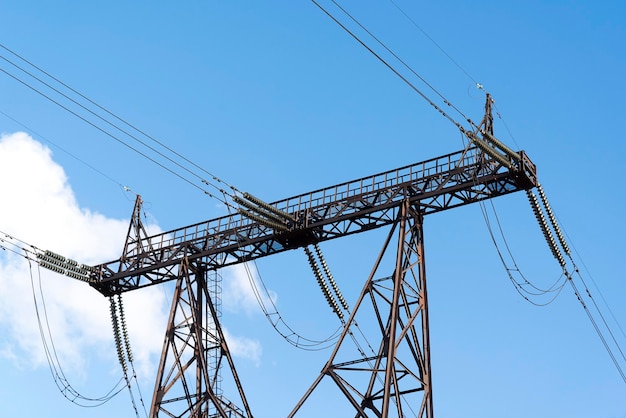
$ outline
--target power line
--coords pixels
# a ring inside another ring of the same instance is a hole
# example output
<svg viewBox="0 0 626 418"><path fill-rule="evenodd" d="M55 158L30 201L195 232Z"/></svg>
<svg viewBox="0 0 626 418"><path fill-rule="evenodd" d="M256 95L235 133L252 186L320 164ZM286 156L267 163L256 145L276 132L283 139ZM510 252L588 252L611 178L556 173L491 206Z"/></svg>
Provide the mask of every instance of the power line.
<svg viewBox="0 0 626 418"><path fill-rule="evenodd" d="M616 356L613 352L597 323L591 312L587 306L584 302L578 289L576 285L570 276L568 276L568 280L576 296L584 310L602 343L614 364L624 383L626 383L626 375L622 369ZM619 351L624 359L624 354L618 344L617 346ZM610 335L613 336L613 334L609 331Z"/></svg>
<svg viewBox="0 0 626 418"><path fill-rule="evenodd" d="M368 29L357 19L337 2L336 0L332 0L333 5L334 4L347 16L363 30L396 59L406 68L438 96L444 101L444 103L451 107L456 111L467 121L474 126L473 122L459 109L446 99L433 85L428 82L421 76L409 65ZM356 40L363 44L359 39Z"/></svg>
<svg viewBox="0 0 626 418"><path fill-rule="evenodd" d="M131 191L130 187L127 186L112 177L71 152L57 143L44 136L25 124L19 121L15 118L0 109L0 113L8 119L19 125L27 131L55 147L61 151L87 167L110 181L120 188L125 191Z"/></svg>
<svg viewBox="0 0 626 418"><path fill-rule="evenodd" d="M412 25L416 28L436 47L479 89L486 92L484 85L477 81L477 79L473 76L456 60L432 37L407 13L393 0L389 0ZM502 122L511 139L517 148L519 149L520 147L506 121L494 101L493 105L496 110L496 115Z"/></svg>
<svg viewBox="0 0 626 418"><path fill-rule="evenodd" d="M609 305L591 273L587 267L584 261L573 243L571 239L568 235L566 230L563 226L562 228L570 244L581 263L587 275L591 280L596 290L605 306L609 312L614 322L615 322L623 337L626 338L626 334L623 329ZM580 271L577 266L576 271L578 275L582 275Z"/></svg>
<svg viewBox="0 0 626 418"><path fill-rule="evenodd" d="M123 390L124 386L119 387L122 382L122 378L104 395L100 397L89 397L82 394L71 385L61 365L54 342L51 331L41 281L41 274L38 269L38 279L39 299L36 294L32 268L31 259L26 257L28 261L32 293L39 330L42 343L47 362L54 381L57 387L63 396L70 401L75 404L82 407L95 407L100 406L111 400Z"/></svg>
<svg viewBox="0 0 626 418"><path fill-rule="evenodd" d="M96 108L104 110L108 114L123 122L128 126L147 137L147 140L154 142L176 156L171 157L125 129L112 122L92 109L72 98L47 82L4 56L0 55L0 58L30 77L42 84L54 92L95 117L101 121L137 142L152 152L163 158L199 180L201 184L208 186L225 195L232 197L238 190L233 186L205 170L157 140L126 122L101 106L96 104ZM224 200L168 166L128 143L116 135L63 104L59 101L4 68L0 68L2 72L91 126L103 133L107 136L167 171L185 182L198 189L208 196L217 200L226 205L232 205L228 200ZM0 44L1 47L10 52L47 76L81 97L86 97L55 78L4 46ZM193 170L187 167L174 158L180 158L205 172L211 176L209 181ZM231 191L226 191L220 184L226 185ZM85 99L90 103L96 103L89 99Z"/></svg>
<svg viewBox="0 0 626 418"><path fill-rule="evenodd" d="M538 202L533 192L527 189L527 192L530 202L540 227L555 259L558 261L572 288L576 297L579 301L607 352L614 364L623 381L626 383L626 376L615 353L608 342L604 332L600 328L593 314L585 302L582 295L573 279L572 275L569 270L567 263L562 254L561 249L567 255L573 267L573 271L578 274L581 281L585 288L587 295L592 301L597 313L600 317L601 321L612 340L614 345L621 355L622 360L626 363L626 357L605 318L588 289L573 259L569 248L562 234L556 218L553 212L541 185L538 183L537 187L540 196L541 206ZM557 238L561 248L555 243L554 234ZM544 216L544 212L548 219Z"/></svg>
<svg viewBox="0 0 626 418"><path fill-rule="evenodd" d="M416 21L412 18L393 0L389 0L412 24L415 27L430 41L460 70L476 85L479 89L484 90L483 85L476 80L464 67L449 54L447 53L445 49L430 36L422 27L418 25Z"/></svg>
<svg viewBox="0 0 626 418"><path fill-rule="evenodd" d="M53 80L79 96L122 123L136 131L178 157L191 164L196 168L207 174L214 180L227 186L232 190L236 192L238 191L235 187L222 179L216 176L202 167L174 150L170 147L145 132L121 117L100 105L83 94L49 73L40 67L36 65L19 54L0 43L0 47L27 63Z"/></svg>
<svg viewBox="0 0 626 418"><path fill-rule="evenodd" d="M120 356L120 360L124 374L107 394L100 397L88 397L82 394L71 385L61 365L50 327L41 278L41 272L38 267L38 292L35 291L32 262L43 266L41 259L42 252L38 248L1 231L0 248L10 251L25 258L28 263L30 276L31 288L40 335L46 358L53 380L62 395L73 403L83 407L95 407L100 406L109 401L123 390L124 386L128 387L134 410L137 416L139 416L132 389L131 378L127 374L126 359L131 363L132 375L136 383L140 401L146 414L146 409L138 382L129 341L121 297L112 305L112 312L115 340ZM121 342L121 337L123 337L123 346ZM123 380L126 384L122 385Z"/></svg>
<svg viewBox="0 0 626 418"><path fill-rule="evenodd" d="M414 91L419 95L439 113L457 127L460 131L465 133L466 129L458 122L454 119L439 106L427 96L379 54L377 53L353 32L326 9L315 0L311 0L316 6L347 33L404 82ZM344 12L378 42L382 44L383 43L379 41L353 18L346 12ZM465 119L472 127L476 127L475 123L468 118ZM414 72L414 74L435 91L425 80ZM445 104L454 108L450 102L444 99L444 104ZM343 9L333 0L333 3L337 5L342 11ZM388 48L387 50L395 56Z"/></svg>
<svg viewBox="0 0 626 418"><path fill-rule="evenodd" d="M485 206L484 202L480 202L481 211L491 239L498 254L500 260L510 280L518 294L528 302L536 306L545 306L555 301L560 294L566 283L567 278L563 273L551 285L544 289L541 288L529 281L520 268L510 248L494 205L491 201L492 209L500 235L500 237L512 262L514 267L509 267L507 262L495 236L491 223L488 212ZM552 294L548 300L540 303L535 297ZM522 279L522 283L515 278L513 273L519 274ZM528 287L534 290L527 290Z"/></svg>

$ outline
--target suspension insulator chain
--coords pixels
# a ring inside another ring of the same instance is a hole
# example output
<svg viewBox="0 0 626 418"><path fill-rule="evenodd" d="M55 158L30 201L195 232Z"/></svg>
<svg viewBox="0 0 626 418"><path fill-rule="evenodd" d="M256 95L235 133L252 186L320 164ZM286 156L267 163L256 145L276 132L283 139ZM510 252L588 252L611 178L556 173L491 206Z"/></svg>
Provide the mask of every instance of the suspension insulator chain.
<svg viewBox="0 0 626 418"><path fill-rule="evenodd" d="M549 219L555 232L560 244L564 251L568 256L571 255L570 250L565 240L560 228L552 211L549 203L541 185L539 184L537 186L540 198L545 209Z"/></svg>
<svg viewBox="0 0 626 418"><path fill-rule="evenodd" d="M332 288L335 294L339 300L343 308L347 311L349 311L349 307L336 283L332 274L318 245L315 242L314 249L321 263L325 273L328 278Z"/></svg>
<svg viewBox="0 0 626 418"><path fill-rule="evenodd" d="M132 365L133 361L133 356L130 344L130 341L127 328L121 294L117 294L117 304L119 312L119 323L120 323L125 347L128 360Z"/></svg>
<svg viewBox="0 0 626 418"><path fill-rule="evenodd" d="M249 211L244 210L238 207L237 212L246 217L258 223L274 230L283 232L288 230L288 227L283 224L269 220L268 220Z"/></svg>
<svg viewBox="0 0 626 418"><path fill-rule="evenodd" d="M271 222L278 223L285 226L286 218L282 217L278 215L243 199L237 196L233 196L233 201L243 207L250 210L253 213L258 216L260 216Z"/></svg>
<svg viewBox="0 0 626 418"><path fill-rule="evenodd" d="M343 313L340 309L335 299L332 295L323 277L315 259L312 253L307 246L303 248L308 258L309 264L315 276L319 286L323 293L327 302L333 311L339 318L343 320Z"/></svg>
<svg viewBox="0 0 626 418"><path fill-rule="evenodd" d="M127 370L127 366L126 361L123 350L122 341L121 341L119 325L117 314L117 305L114 297L110 297L110 308L114 338L119 361L126 377Z"/></svg>
<svg viewBox="0 0 626 418"><path fill-rule="evenodd" d="M243 197L253 203L264 209L277 215L286 220L295 221L295 217L290 214L280 210L273 206L266 203L260 199L248 193L243 193Z"/></svg>
<svg viewBox="0 0 626 418"><path fill-rule="evenodd" d="M542 212L537 199L535 195L531 190L527 190L527 195L532 208L540 227L547 242L551 250L554 257L558 261L562 268L565 268L566 263L559 248L557 246L551 231L548 225Z"/></svg>
<svg viewBox="0 0 626 418"><path fill-rule="evenodd" d="M506 155L518 161L521 159L520 155L516 152L512 150L499 140L491 134L481 129L481 134L490 142L494 144L497 148L501 149Z"/></svg>
<svg viewBox="0 0 626 418"><path fill-rule="evenodd" d="M472 134L467 136L477 147L497 161L501 164L508 169L512 169L514 165L503 156L497 152L497 151L484 141Z"/></svg>

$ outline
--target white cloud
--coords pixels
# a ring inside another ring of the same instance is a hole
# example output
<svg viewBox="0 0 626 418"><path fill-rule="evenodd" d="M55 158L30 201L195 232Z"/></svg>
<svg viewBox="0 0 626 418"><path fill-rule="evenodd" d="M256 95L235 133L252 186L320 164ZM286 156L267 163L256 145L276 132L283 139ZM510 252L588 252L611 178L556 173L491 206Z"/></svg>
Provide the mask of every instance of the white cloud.
<svg viewBox="0 0 626 418"><path fill-rule="evenodd" d="M256 340L245 337L231 335L227 329L223 327L222 330L229 350L232 355L238 357L245 358L254 362L258 366L260 362L262 351L261 343Z"/></svg>
<svg viewBox="0 0 626 418"><path fill-rule="evenodd" d="M0 207L0 230L41 249L48 249L83 263L91 264L118 258L128 227L128 220L116 220L80 207L61 167L53 161L50 150L24 133L0 136L0 193L3 203ZM79 372L89 358L85 353L95 353L101 357L115 360L108 300L86 284L39 268L34 262L29 269L29 263L22 257L4 250L0 263L0 325L3 335L0 345L0 356L19 359L23 367L38 367L46 362L35 312L31 276L35 287L35 294L39 299L39 278L45 299L46 317L40 303L40 318L48 321L57 353L64 368ZM154 288L125 297L126 314L138 368L144 371L150 370L160 352L167 307L161 290Z"/></svg>
<svg viewBox="0 0 626 418"><path fill-rule="evenodd" d="M63 168L53 161L50 150L24 133L0 135L0 194L3 202L0 206L0 230L43 249L48 249L85 264L94 264L118 258L128 227L128 220L112 219L79 206ZM84 283L41 269L41 282L47 310L47 315L57 352L63 366L79 373L88 359L86 353L93 354L112 363L117 361L112 334L108 300ZM38 293L40 271L34 263L31 270L26 259L8 251L0 251L0 356L14 360L22 367L38 367L46 364L34 308L31 275ZM161 286L155 286L124 294L124 306L138 375L153 375L160 355L170 302ZM225 294L236 294L235 300L228 297L230 309L251 312L252 306L258 306L242 265L224 274L235 280L226 280ZM259 362L262 350L259 341L227 334L233 355Z"/></svg>
<svg viewBox="0 0 626 418"><path fill-rule="evenodd" d="M247 315L260 311L259 300L270 313L274 311L272 303L276 304L277 298L276 293L267 289L261 284L257 270L252 262L245 264L238 264L227 268L222 272L223 280L223 294L222 299L223 307L232 312L244 311Z"/></svg>

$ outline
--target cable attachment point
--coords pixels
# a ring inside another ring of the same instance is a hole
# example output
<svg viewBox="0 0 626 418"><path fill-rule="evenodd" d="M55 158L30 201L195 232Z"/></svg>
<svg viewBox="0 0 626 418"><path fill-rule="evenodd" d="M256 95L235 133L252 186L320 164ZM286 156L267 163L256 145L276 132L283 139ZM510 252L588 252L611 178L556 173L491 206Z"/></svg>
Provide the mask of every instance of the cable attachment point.
<svg viewBox="0 0 626 418"><path fill-rule="evenodd" d="M290 229L295 223L295 217L247 193L243 193L243 198L237 196L233 196L233 201L248 210L237 208L239 214L263 225L280 232L284 232Z"/></svg>

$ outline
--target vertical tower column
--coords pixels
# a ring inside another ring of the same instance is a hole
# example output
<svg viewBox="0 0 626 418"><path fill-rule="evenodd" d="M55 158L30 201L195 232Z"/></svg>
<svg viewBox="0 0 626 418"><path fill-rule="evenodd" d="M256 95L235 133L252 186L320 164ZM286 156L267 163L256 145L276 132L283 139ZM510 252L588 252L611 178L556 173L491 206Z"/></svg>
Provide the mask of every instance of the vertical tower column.
<svg viewBox="0 0 626 418"><path fill-rule="evenodd" d="M202 418L225 417L231 418L252 416L225 340L207 282L209 272L201 262L191 263L185 258L179 266L179 272L166 332L150 413L150 418L163 417L185 417ZM228 390L239 393L238 404L233 403L222 394L222 380L229 377L223 384L228 384Z"/></svg>
<svg viewBox="0 0 626 418"><path fill-rule="evenodd" d="M313 384L293 410L289 416L295 416L313 397L314 392L329 378L336 385L343 397L331 400L325 394L324 403L336 405L344 399L356 412L356 417L393 417L416 416L420 418L433 418L433 410L428 312L423 235L423 219L417 208L410 205L407 199L402 205L396 221L390 231L362 291L330 358ZM387 268L392 269L392 274L378 278L379 273ZM391 245L396 237L397 246Z"/></svg>

